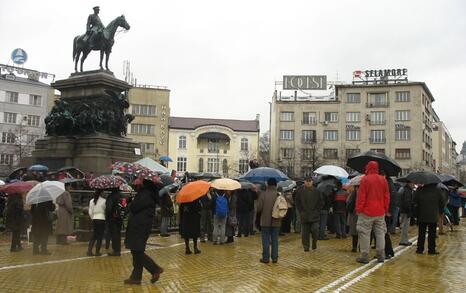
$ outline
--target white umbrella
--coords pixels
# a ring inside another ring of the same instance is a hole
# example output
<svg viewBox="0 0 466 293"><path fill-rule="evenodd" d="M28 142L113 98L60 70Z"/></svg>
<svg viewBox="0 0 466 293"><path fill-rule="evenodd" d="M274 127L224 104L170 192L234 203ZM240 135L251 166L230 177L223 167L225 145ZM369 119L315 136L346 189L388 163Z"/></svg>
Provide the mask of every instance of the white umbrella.
<svg viewBox="0 0 466 293"><path fill-rule="evenodd" d="M42 202L51 201L55 201L65 190L64 183L57 181L44 181L34 186L28 193L26 197L26 204L37 204Z"/></svg>
<svg viewBox="0 0 466 293"><path fill-rule="evenodd" d="M355 177L350 180L349 183L350 186L359 186L361 181L361 179L366 175L359 175Z"/></svg>
<svg viewBox="0 0 466 293"><path fill-rule="evenodd" d="M2 180L0 180L0 185L5 185L5 182Z"/></svg>
<svg viewBox="0 0 466 293"><path fill-rule="evenodd" d="M234 190L241 189L241 185L238 181L227 178L223 178L219 179L216 179L211 182L211 187L221 190Z"/></svg>
<svg viewBox="0 0 466 293"><path fill-rule="evenodd" d="M342 178L346 178L350 175L342 168L337 166L331 165L325 165L320 167L314 171L317 174L324 175L328 175Z"/></svg>

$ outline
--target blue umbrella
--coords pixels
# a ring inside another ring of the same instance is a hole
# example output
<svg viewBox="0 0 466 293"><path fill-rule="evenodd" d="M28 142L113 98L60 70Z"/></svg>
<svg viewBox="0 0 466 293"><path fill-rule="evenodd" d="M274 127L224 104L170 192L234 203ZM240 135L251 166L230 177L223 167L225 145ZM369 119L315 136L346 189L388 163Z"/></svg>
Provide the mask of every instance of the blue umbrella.
<svg viewBox="0 0 466 293"><path fill-rule="evenodd" d="M290 179L284 173L279 170L273 168L265 167L262 167L258 168L252 169L245 174L240 178L247 180L251 182L258 183L266 182L269 178L275 178L278 182L280 181L284 181Z"/></svg>
<svg viewBox="0 0 466 293"><path fill-rule="evenodd" d="M37 164L38 165L33 165L28 168L29 171L37 171L42 172L46 172L50 169L46 166Z"/></svg>
<svg viewBox="0 0 466 293"><path fill-rule="evenodd" d="M158 159L161 161L165 161L170 162L174 161L168 156L162 156Z"/></svg>

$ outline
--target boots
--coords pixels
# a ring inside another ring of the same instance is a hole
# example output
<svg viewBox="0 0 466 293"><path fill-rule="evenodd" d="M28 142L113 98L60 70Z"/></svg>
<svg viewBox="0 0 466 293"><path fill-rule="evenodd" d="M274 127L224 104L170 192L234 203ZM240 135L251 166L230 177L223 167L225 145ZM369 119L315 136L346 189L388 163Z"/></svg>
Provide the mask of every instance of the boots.
<svg viewBox="0 0 466 293"><path fill-rule="evenodd" d="M368 255L367 253L363 253L362 252L361 257L360 257L355 260L359 263L368 264L369 262Z"/></svg>
<svg viewBox="0 0 466 293"><path fill-rule="evenodd" d="M102 240L97 240L96 243L96 251L95 256L101 256L102 254L101 255L100 251L102 244Z"/></svg>
<svg viewBox="0 0 466 293"><path fill-rule="evenodd" d="M197 244L197 239L195 239L194 242L194 253L197 254L201 253L202 252L198 249Z"/></svg>
<svg viewBox="0 0 466 293"><path fill-rule="evenodd" d="M354 252L357 252L358 240L358 235L353 235L352 238L352 250L350 251Z"/></svg>
<svg viewBox="0 0 466 293"><path fill-rule="evenodd" d="M94 256L93 252L92 251L95 241L96 240L91 239L88 246L87 256Z"/></svg>
<svg viewBox="0 0 466 293"><path fill-rule="evenodd" d="M376 256L378 264L379 263L383 263L385 259L384 255L384 251L377 251L376 254L377 252Z"/></svg>

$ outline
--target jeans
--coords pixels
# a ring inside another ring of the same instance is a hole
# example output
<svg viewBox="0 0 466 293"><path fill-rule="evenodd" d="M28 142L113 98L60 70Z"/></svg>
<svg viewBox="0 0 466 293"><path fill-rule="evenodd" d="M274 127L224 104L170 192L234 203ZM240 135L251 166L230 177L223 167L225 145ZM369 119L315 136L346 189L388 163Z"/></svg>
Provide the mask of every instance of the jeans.
<svg viewBox="0 0 466 293"><path fill-rule="evenodd" d="M280 227L266 227L262 226L261 228L262 248L263 250L262 255L262 259L265 261L269 261L270 255L270 242L272 245L272 250L271 254L272 258L274 261L278 260L278 236Z"/></svg>
<svg viewBox="0 0 466 293"><path fill-rule="evenodd" d="M335 213L333 214L334 220L335 228L337 236L341 236L346 237L346 217L345 213Z"/></svg>
<svg viewBox="0 0 466 293"><path fill-rule="evenodd" d="M325 238L326 236L327 223L328 215L328 210L321 210L320 213L320 223L319 234L319 238Z"/></svg>
<svg viewBox="0 0 466 293"><path fill-rule="evenodd" d="M133 280L139 281L143 278L142 277L143 268L147 268L145 269L150 272L151 275L153 275L158 271L161 269L149 256L144 253L144 251L137 251L131 250L131 252L133 259L133 270L130 278Z"/></svg>
<svg viewBox="0 0 466 293"><path fill-rule="evenodd" d="M378 254L382 254L385 249L385 235L387 231L386 225L384 217L385 216L371 217L361 213L358 215L357 228L359 238L360 250L363 257L368 255L370 246L370 239L371 231L374 230L376 241L376 250Z"/></svg>
<svg viewBox="0 0 466 293"><path fill-rule="evenodd" d="M248 236L250 231L250 212L248 211L243 212L243 211L237 213L239 227L238 225L238 235L243 235Z"/></svg>
<svg viewBox="0 0 466 293"><path fill-rule="evenodd" d="M425 223L421 222L420 224L419 222L418 232L418 236L417 251L422 253L424 250L425 240L425 236L427 228L428 226L428 253L432 253L436 251L436 245L435 241L436 235L436 231L437 223Z"/></svg>
<svg viewBox="0 0 466 293"><path fill-rule="evenodd" d="M405 244L409 242L409 237L408 232L410 224L410 219L409 215L405 213L401 213L400 216L400 225L401 231L400 244Z"/></svg>
<svg viewBox="0 0 466 293"><path fill-rule="evenodd" d="M161 218L160 233L161 235L165 235L168 234L168 228L170 221L170 217L163 217Z"/></svg>
<svg viewBox="0 0 466 293"><path fill-rule="evenodd" d="M225 240L226 218L220 218L215 215L214 214L213 221L214 219L213 240L215 242L223 243L226 241Z"/></svg>
<svg viewBox="0 0 466 293"><path fill-rule="evenodd" d="M397 208L394 208L392 215L389 229L388 229L390 233L395 233L398 222L399 210L400 210L399 207L395 207Z"/></svg>

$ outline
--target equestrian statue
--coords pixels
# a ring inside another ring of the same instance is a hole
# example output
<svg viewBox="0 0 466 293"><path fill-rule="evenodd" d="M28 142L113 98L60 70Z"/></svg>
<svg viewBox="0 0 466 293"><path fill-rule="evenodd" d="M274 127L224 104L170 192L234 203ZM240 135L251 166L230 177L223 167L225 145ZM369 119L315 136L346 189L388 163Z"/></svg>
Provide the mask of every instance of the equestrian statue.
<svg viewBox="0 0 466 293"><path fill-rule="evenodd" d="M73 47L73 59L75 62L75 71L77 72L78 61L82 52L82 55L80 65L80 71L83 72L83 64L88 55L92 51L100 51L100 69L103 69L102 63L104 54L104 52L106 57L105 68L109 71L108 64L109 57L114 43L114 37L118 27L122 27L126 30L130 30L130 26L125 19L124 14L118 17L109 23L107 27L104 27L98 15L100 11L99 5L93 8L94 12L93 14L89 15L86 27L86 33L83 35L79 35L74 38Z"/></svg>

